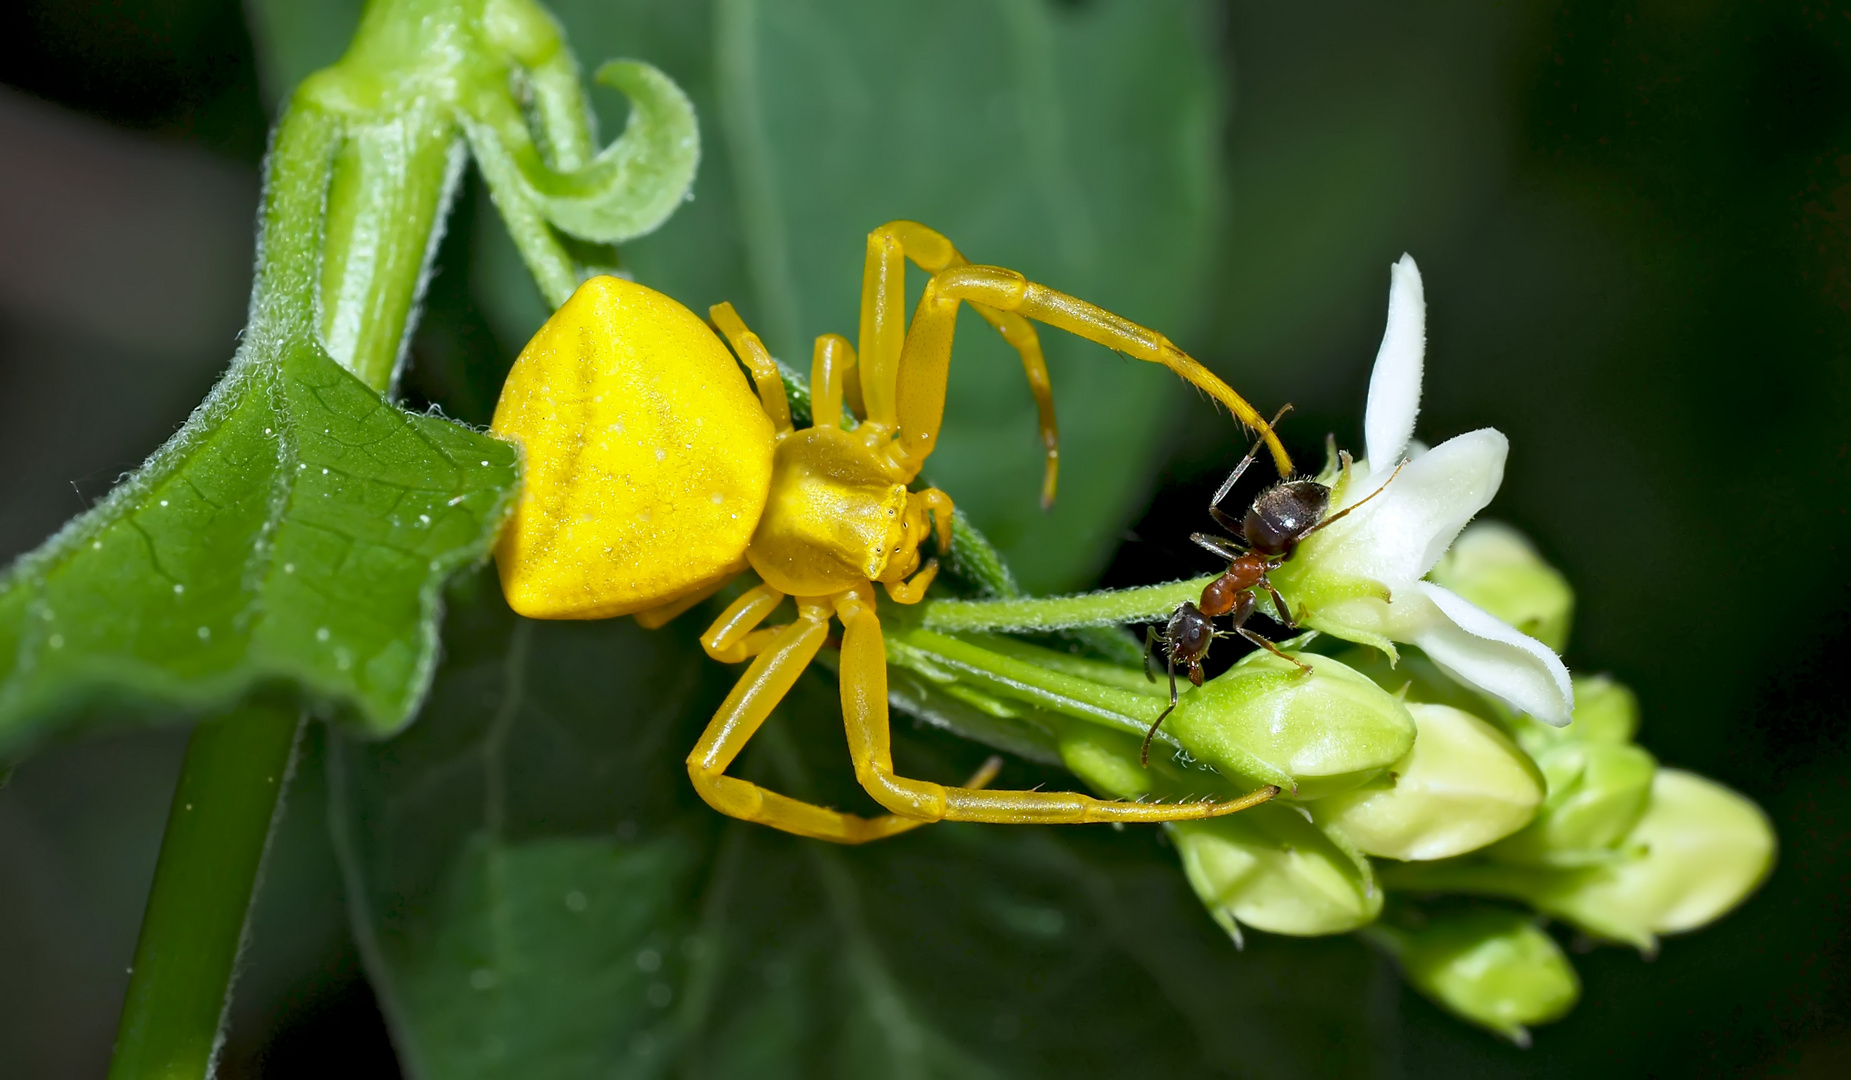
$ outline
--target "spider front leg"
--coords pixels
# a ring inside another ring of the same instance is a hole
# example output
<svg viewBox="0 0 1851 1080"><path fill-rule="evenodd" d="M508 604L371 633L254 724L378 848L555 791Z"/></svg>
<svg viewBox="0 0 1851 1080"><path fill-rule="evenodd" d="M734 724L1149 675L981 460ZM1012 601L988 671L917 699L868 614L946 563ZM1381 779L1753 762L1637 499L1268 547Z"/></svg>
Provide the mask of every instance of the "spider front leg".
<svg viewBox="0 0 1851 1080"><path fill-rule="evenodd" d="M897 376L896 405L901 426L896 444L904 460L917 464L931 451L943 410L946 374L958 303L964 301L1005 314L1012 314L1055 326L1134 358L1164 365L1229 408L1245 426L1260 433L1283 476L1292 473L1291 459L1264 418L1224 382L1161 335L1095 305L1030 281L1015 271L993 266L963 265L941 270L927 284L907 333Z"/></svg>
<svg viewBox="0 0 1851 1080"><path fill-rule="evenodd" d="M996 791L946 786L896 775L892 760L884 640L870 593L850 592L838 598L837 613L845 628L841 650L840 687L850 751L858 780L874 799L895 813L910 818L1013 824L1037 824L1195 820L1234 813L1273 798L1280 790L1270 786L1231 801L1164 804L1107 801L1076 793L1033 791Z"/></svg>
<svg viewBox="0 0 1851 1080"><path fill-rule="evenodd" d="M907 258L929 273L971 265L945 236L917 222L896 219L869 233L860 318L861 383L867 418L890 432L903 421L897 388L908 336L903 305L905 264ZM1046 464L1042 501L1044 507L1052 505L1058 478L1058 431L1048 370L1035 328L1024 316L973 303L978 312L1019 355L1035 401ZM950 342L948 333L943 343L945 363L949 362ZM938 405L942 414L942 375ZM936 413L931 425L934 434L937 429Z"/></svg>

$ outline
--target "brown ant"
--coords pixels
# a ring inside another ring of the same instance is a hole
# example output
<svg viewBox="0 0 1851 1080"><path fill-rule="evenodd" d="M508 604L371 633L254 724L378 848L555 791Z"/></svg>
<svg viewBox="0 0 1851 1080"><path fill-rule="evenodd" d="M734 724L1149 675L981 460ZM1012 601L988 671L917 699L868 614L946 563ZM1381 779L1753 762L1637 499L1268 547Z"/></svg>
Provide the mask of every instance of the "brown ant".
<svg viewBox="0 0 1851 1080"><path fill-rule="evenodd" d="M1236 538L1232 540L1197 532L1190 537L1196 544L1229 561L1225 571L1203 588L1199 603L1184 601L1173 612L1162 631L1147 626L1144 661L1147 680L1155 681L1150 658L1160 643L1166 651L1171 701L1148 729L1141 750L1141 760L1147 767L1149 747L1157 729L1178 704L1176 669L1180 662L1191 685L1203 685L1202 664L1214 639L1238 635L1296 665L1304 675L1312 669L1244 625L1255 611L1257 590L1264 586L1273 602L1274 618L1291 631L1297 629L1288 606L1267 576L1291 557L1299 543L1373 499L1395 476L1357 503L1327 517L1331 489L1311 478L1285 478L1260 491L1239 521L1222 511L1219 506L1255 459L1264 437L1244 456L1214 496L1208 508L1210 516ZM1231 630L1216 630L1214 618L1231 616ZM1269 430L1292 408L1288 403L1268 425Z"/></svg>

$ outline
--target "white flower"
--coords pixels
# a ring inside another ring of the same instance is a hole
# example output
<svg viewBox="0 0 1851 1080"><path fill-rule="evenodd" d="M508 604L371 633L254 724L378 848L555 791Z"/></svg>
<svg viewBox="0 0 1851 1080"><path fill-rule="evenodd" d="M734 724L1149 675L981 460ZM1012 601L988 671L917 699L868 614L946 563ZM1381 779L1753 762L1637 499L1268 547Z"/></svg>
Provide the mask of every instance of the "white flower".
<svg viewBox="0 0 1851 1080"><path fill-rule="evenodd" d="M1355 506L1357 510L1307 539L1274 578L1304 625L1345 639L1376 646L1394 656L1394 641L1416 645L1455 680L1503 701L1516 710L1558 727L1568 723L1574 700L1568 672L1553 650L1443 587L1424 579L1469 521L1494 497L1502 479L1509 441L1490 427L1460 435L1424 451L1412 438L1421 393L1425 312L1421 280L1413 259L1405 254L1392 268L1388 323L1371 379L1364 424L1366 457L1343 468L1333 463L1322 480L1334 486L1330 514Z"/></svg>

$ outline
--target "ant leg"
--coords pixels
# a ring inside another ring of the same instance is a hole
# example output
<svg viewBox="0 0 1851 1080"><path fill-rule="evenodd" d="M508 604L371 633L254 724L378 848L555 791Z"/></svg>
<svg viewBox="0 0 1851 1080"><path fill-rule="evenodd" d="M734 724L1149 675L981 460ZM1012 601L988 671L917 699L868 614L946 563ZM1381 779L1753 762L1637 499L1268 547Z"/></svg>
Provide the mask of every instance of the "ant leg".
<svg viewBox="0 0 1851 1080"><path fill-rule="evenodd" d="M1246 553L1244 549L1236 546L1220 538L1201 533L1192 533L1191 538L1197 545L1230 562Z"/></svg>
<svg viewBox="0 0 1851 1080"><path fill-rule="evenodd" d="M1154 624L1148 624L1146 628L1146 638L1144 652L1144 672L1148 681L1155 683L1155 677L1151 665L1151 658L1157 645L1161 642L1167 644L1167 639L1158 633Z"/></svg>
<svg viewBox="0 0 1851 1080"><path fill-rule="evenodd" d="M1245 539L1243 530L1238 522L1222 512L1218 507L1255 459L1265 436L1256 440L1212 498L1208 509L1212 518L1238 538ZM1293 408L1289 402L1281 408L1268 423L1265 434L1270 435L1280 419Z"/></svg>
<svg viewBox="0 0 1851 1080"><path fill-rule="evenodd" d="M1212 519L1219 525L1241 541L1245 542L1244 528L1240 519L1230 516L1218 507L1210 505L1208 512Z"/></svg>
<svg viewBox="0 0 1851 1080"><path fill-rule="evenodd" d="M1265 584L1272 600L1277 614L1277 621L1287 628L1296 631L1298 627L1289 607L1270 580L1268 579Z"/></svg>
<svg viewBox="0 0 1851 1080"><path fill-rule="evenodd" d="M1299 536L1296 542L1300 542L1358 509L1382 493L1408 463L1404 459L1396 468L1389 478L1383 484L1359 501L1328 517Z"/></svg>
<svg viewBox="0 0 1851 1080"><path fill-rule="evenodd" d="M1232 801L1161 804L1100 800L1080 793L1036 791L995 791L946 786L896 775L892 762L885 652L881 628L868 594L850 592L838 597L837 613L845 625L841 649L840 682L845 724L857 778L874 799L895 813L910 818L1016 824L1045 824L1120 821L1141 822L1200 819L1233 813L1273 798L1280 789L1269 786Z"/></svg>
<svg viewBox="0 0 1851 1080"><path fill-rule="evenodd" d="M1239 634L1247 640L1265 649L1278 657L1296 665L1304 676L1311 674L1313 669L1308 665L1297 659L1283 652L1277 645L1260 635L1244 627L1237 627L1235 632Z"/></svg>
<svg viewBox="0 0 1851 1080"><path fill-rule="evenodd" d="M1175 677L1175 663L1173 655L1168 662L1169 674L1170 703L1149 727L1141 745L1140 758L1141 766L1148 768L1148 756L1150 745L1156 732L1164 720L1177 706L1179 698Z"/></svg>
<svg viewBox="0 0 1851 1080"><path fill-rule="evenodd" d="M793 430L788 401L777 365L758 336L747 328L730 303L724 302L710 307L710 318L728 340L734 352L750 371L763 407L778 433L787 433Z"/></svg>

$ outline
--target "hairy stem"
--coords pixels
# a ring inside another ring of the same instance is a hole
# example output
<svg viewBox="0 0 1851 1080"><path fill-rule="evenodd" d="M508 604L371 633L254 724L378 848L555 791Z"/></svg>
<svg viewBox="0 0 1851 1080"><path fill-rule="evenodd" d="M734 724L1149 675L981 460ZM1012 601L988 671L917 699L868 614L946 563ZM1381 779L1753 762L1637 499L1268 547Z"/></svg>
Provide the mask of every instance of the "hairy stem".
<svg viewBox="0 0 1851 1080"><path fill-rule="evenodd" d="M1059 597L986 600L931 600L920 606L921 625L928 630L947 632L1045 633L1069 629L1158 621L1167 618L1181 601L1196 599L1213 576L1161 585Z"/></svg>

